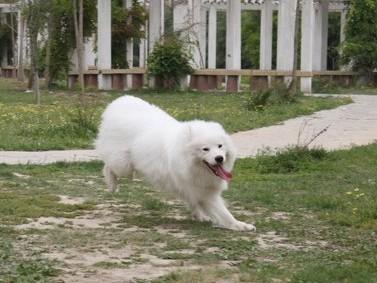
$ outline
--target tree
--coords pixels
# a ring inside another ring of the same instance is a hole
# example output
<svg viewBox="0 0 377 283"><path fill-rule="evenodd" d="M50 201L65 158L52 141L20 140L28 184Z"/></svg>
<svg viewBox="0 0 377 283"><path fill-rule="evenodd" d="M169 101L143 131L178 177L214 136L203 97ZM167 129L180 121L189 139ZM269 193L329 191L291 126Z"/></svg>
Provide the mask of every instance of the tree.
<svg viewBox="0 0 377 283"><path fill-rule="evenodd" d="M77 11L77 0L72 0L73 2L73 9L74 25L76 44L77 54L78 64L79 82L81 89L81 90L82 95L85 91L84 78L83 59L84 53L83 32L83 0L79 0L79 11Z"/></svg>
<svg viewBox="0 0 377 283"><path fill-rule="evenodd" d="M368 81L372 78L373 72L377 67L377 0L351 0L349 12L347 16L346 29L346 37L343 45L342 56L343 62L351 65L352 69L364 75Z"/></svg>
<svg viewBox="0 0 377 283"><path fill-rule="evenodd" d="M28 25L28 34L30 41L31 69L31 74L29 79L31 79L34 91L36 102L39 106L40 102L40 94L38 68L39 67L38 56L39 49L38 36L44 29L46 25L46 17L47 13L51 8L51 0L28 0L25 4L24 12L26 16Z"/></svg>

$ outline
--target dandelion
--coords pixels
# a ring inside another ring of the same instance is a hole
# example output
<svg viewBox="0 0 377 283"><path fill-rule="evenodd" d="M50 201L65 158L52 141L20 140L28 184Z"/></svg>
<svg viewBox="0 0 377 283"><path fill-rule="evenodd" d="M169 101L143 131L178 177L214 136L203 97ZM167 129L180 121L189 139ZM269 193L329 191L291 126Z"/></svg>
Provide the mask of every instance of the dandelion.
<svg viewBox="0 0 377 283"><path fill-rule="evenodd" d="M346 192L347 195L352 195L353 192L351 191Z"/></svg>
<svg viewBox="0 0 377 283"><path fill-rule="evenodd" d="M357 192L360 190L359 188L355 188L354 191Z"/></svg>

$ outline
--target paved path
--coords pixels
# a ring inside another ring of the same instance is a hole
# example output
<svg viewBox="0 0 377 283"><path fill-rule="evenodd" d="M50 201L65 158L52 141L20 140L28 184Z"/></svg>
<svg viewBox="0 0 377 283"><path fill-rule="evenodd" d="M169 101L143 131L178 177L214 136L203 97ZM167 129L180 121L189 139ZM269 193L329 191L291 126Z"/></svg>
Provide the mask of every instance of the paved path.
<svg viewBox="0 0 377 283"><path fill-rule="evenodd" d="M248 131L240 132L232 135L239 152L239 157L255 156L259 150L269 148L273 150L284 148L290 145L305 144L309 142L313 136L325 129L328 129L313 141L309 146L321 146L330 150L337 149L348 148L354 145L363 145L371 143L377 140L377 96L353 95L354 103L336 108L337 109L319 111L309 116L304 116L288 120L281 124ZM98 159L95 150L69 150L67 151L23 152L14 152L0 151L0 163L13 164L44 164L53 163L59 161L88 161Z"/></svg>

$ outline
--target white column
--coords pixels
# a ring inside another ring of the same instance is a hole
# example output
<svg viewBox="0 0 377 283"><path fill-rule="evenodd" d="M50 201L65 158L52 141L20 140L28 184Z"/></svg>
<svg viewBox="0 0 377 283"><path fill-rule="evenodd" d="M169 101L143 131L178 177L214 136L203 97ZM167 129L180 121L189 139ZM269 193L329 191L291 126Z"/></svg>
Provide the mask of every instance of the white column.
<svg viewBox="0 0 377 283"><path fill-rule="evenodd" d="M296 8L297 0L281 0L279 3L278 28L277 57L277 69L285 71L293 71L294 55L294 46L295 24L295 20Z"/></svg>
<svg viewBox="0 0 377 283"><path fill-rule="evenodd" d="M98 17L97 21L98 29L97 45L98 51L97 50L98 58L98 62L97 62L99 70L106 69L111 69L111 0L97 0L97 11ZM111 89L111 78L112 77L100 74L98 76L98 88L106 90Z"/></svg>
<svg viewBox="0 0 377 283"><path fill-rule="evenodd" d="M217 38L217 10L215 6L211 6L209 10L208 32L208 68L212 68L215 69L216 67L216 58Z"/></svg>
<svg viewBox="0 0 377 283"><path fill-rule="evenodd" d="M133 53L134 43L133 38L131 38L127 40L126 47L126 55L128 68L133 68ZM123 0L123 6L128 10L132 8L132 0ZM127 88L131 88L132 86L132 75L127 75Z"/></svg>
<svg viewBox="0 0 377 283"><path fill-rule="evenodd" d="M164 32L164 1L162 0L154 0L149 2L149 53L153 51L153 50L155 43L159 41Z"/></svg>
<svg viewBox="0 0 377 283"><path fill-rule="evenodd" d="M94 42L95 36L96 35L94 35L87 39L87 40L84 44L85 56L84 61L85 63L84 67L87 71L88 67L95 66L95 63L96 55L94 51L95 45L95 40Z"/></svg>
<svg viewBox="0 0 377 283"><path fill-rule="evenodd" d="M315 16L314 0L305 0L302 5L302 13L301 11L302 16L301 51L301 70L304 71L312 72L313 68L313 58L314 38ZM305 93L311 93L312 87L312 77L301 77L301 90Z"/></svg>
<svg viewBox="0 0 377 283"><path fill-rule="evenodd" d="M204 61L204 55L203 50L205 50L203 38L202 34L204 29L203 28L202 18L203 16L201 9L201 0L189 0L190 16L189 27L191 26L189 33L190 40L193 44L191 51L193 55L193 68L205 68Z"/></svg>
<svg viewBox="0 0 377 283"><path fill-rule="evenodd" d="M315 30L314 49L314 53L313 70L318 71L325 70L327 67L327 63L328 29L328 4L329 3L326 1L315 3L316 7L315 20Z"/></svg>
<svg viewBox="0 0 377 283"><path fill-rule="evenodd" d="M272 45L273 23L273 13L272 0L265 0L263 5L261 8L261 21L260 44L260 70L272 70Z"/></svg>
<svg viewBox="0 0 377 283"><path fill-rule="evenodd" d="M228 2L227 7L227 13L226 20L227 24L226 35L226 69L240 69L241 67L241 0L233 0Z"/></svg>
<svg viewBox="0 0 377 283"><path fill-rule="evenodd" d="M322 2L322 7L321 5L322 13L322 39L321 66L321 70L327 70L327 65L328 45L328 38L329 18L329 3L327 0Z"/></svg>
<svg viewBox="0 0 377 283"><path fill-rule="evenodd" d="M200 11L200 24L199 39L199 43L200 51L202 62L202 68L204 68L206 67L207 49L207 9L203 9L203 7Z"/></svg>

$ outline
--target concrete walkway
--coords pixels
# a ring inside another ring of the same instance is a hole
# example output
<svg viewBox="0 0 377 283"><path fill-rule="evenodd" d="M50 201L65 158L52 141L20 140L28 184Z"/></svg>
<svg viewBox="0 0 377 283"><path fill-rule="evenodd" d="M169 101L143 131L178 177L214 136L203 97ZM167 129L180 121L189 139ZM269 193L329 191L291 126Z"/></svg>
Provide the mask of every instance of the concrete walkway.
<svg viewBox="0 0 377 283"><path fill-rule="evenodd" d="M238 149L239 157L245 157L254 156L261 150L268 148L272 150L281 149L291 145L304 145L310 142L312 138L322 131L325 131L317 137L310 145L310 147L319 146L329 150L349 148L355 145L363 145L371 143L377 140L377 96L357 95L352 96L354 103L336 108L336 109L320 111L308 116L304 116L288 120L278 125L271 126L253 130L241 132L231 135ZM87 161L96 160L97 156L95 150L68 150L66 151L22 152L0 151L0 163L13 164L47 164L62 161Z"/></svg>

